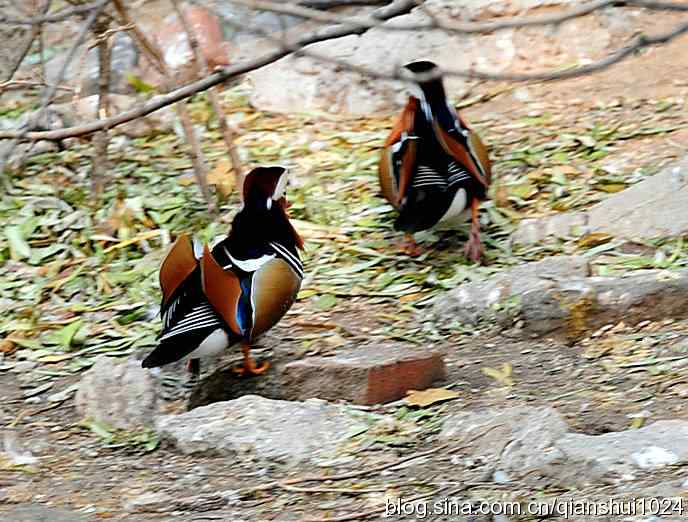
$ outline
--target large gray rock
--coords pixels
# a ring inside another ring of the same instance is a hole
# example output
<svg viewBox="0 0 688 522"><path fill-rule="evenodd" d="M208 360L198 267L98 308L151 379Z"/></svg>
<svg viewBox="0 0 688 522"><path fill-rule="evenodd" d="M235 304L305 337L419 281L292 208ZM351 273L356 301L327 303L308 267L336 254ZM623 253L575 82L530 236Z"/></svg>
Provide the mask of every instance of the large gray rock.
<svg viewBox="0 0 688 522"><path fill-rule="evenodd" d="M632 480L635 474L643 471L659 469L688 462L688 421L660 421L643 428L593 436L570 432L567 425L557 411L551 408L518 407L499 410L467 411L449 416L444 422L440 438L447 440L472 441L471 458L480 457L494 465L497 474L512 478L527 477L531 478L548 477L568 486L579 486L610 479Z"/></svg>
<svg viewBox="0 0 688 522"><path fill-rule="evenodd" d="M152 426L157 409L158 395L155 380L148 370L141 368L140 362L132 359L123 361L101 355L96 360L92 368L86 372L82 379L75 398L77 411L83 416L106 424L115 428L130 430L143 427Z"/></svg>
<svg viewBox="0 0 688 522"><path fill-rule="evenodd" d="M520 301L525 294L537 294L553 287L560 281L589 276L589 267L586 258L579 256L555 256L538 262L528 263L508 269L483 281L465 283L437 298L434 303L434 313L445 320L456 320L469 324L475 324L482 320L492 319L503 322L515 316L521 310Z"/></svg>
<svg viewBox="0 0 688 522"><path fill-rule="evenodd" d="M591 461L607 473L630 474L643 470L655 470L668 466L685 464L688 460L688 421L676 420L665 420L656 422L643 428L593 436L571 433L562 438L557 444L558 448L565 453L567 459L574 461Z"/></svg>
<svg viewBox="0 0 688 522"><path fill-rule="evenodd" d="M581 258L556 257L508 270L485 281L465 283L437 298L434 304L435 317L444 322L459 321L470 324L489 321L505 327L520 318L524 333L560 335L575 340L602 326L623 321L629 324L642 321L684 316L688 311L688 302L685 298L688 288L688 270L674 271L648 270L620 277L583 277L588 267ZM547 274L540 268L548 262L561 267L561 271ZM574 260L581 260L581 265L576 265Z"/></svg>
<svg viewBox="0 0 688 522"><path fill-rule="evenodd" d="M680 162L651 177L607 198L584 212L563 213L543 218L522 220L512 239L517 243L530 244L552 238L562 238L579 237L587 233L606 233L615 237L633 239L645 239L680 236L688 233L688 215L685 211L688 206L688 156Z"/></svg>
<svg viewBox="0 0 688 522"><path fill-rule="evenodd" d="M556 55L557 64L597 57L608 49L616 33L628 34L633 28L624 24L612 24L604 15L597 14L565 23L558 29L557 40L565 43L553 47L550 29L539 28L501 31L483 35L449 34L443 31L389 31L382 28L373 29L360 36L354 35L307 46L312 53L382 73L391 73L394 68L414 59L431 59L441 66L452 69L478 68L498 72L508 70L526 70L539 67L551 67L552 56ZM289 57L249 74L253 85L252 104L261 109L285 112L298 112L315 110L361 114L399 109L406 96L406 86L400 82L388 82L348 72L345 67L312 57ZM443 20L453 22L524 13L529 10L545 6L564 9L573 0L482 0L478 2L471 0L427 0L423 6ZM384 24L421 24L430 21L422 9L417 9ZM447 89L453 95L463 95L472 87L472 81L460 78L447 78Z"/></svg>
<svg viewBox="0 0 688 522"><path fill-rule="evenodd" d="M293 402L268 399L253 395L247 395L234 400L210 404L179 415L167 415L159 417L156 422L156 429L162 438L171 442L184 454L216 454L232 456L248 454L257 458L289 463L305 462L336 453L338 446L351 434L366 429L366 423L341 406L333 405L323 401L313 399L303 402Z"/></svg>

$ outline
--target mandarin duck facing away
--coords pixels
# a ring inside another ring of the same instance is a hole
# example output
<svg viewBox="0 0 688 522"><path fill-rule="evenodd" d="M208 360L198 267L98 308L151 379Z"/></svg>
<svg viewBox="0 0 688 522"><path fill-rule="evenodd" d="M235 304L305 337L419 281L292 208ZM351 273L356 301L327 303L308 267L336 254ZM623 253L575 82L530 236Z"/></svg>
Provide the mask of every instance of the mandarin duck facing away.
<svg viewBox="0 0 688 522"><path fill-rule="evenodd" d="M163 326L158 345L142 362L142 367L156 367L189 357L189 368L196 378L200 370L199 357L220 353L233 344L240 343L244 358L243 366L236 371L243 375L256 375L267 369L268 363L256 366L250 355L250 348L257 338L277 323L291 307L300 288L303 272L297 249L303 248L302 241L287 217L285 191L288 176L286 168L275 166L254 168L244 179L242 207L233 220L229 235L210 249L206 246L201 248L186 235L180 236L162 263L159 276L163 295L161 309Z"/></svg>
<svg viewBox="0 0 688 522"><path fill-rule="evenodd" d="M379 165L379 177L383 194L399 213L394 225L395 229L406 232L405 250L412 255L421 254L411 234L434 227L452 229L470 217L472 222L464 253L475 262L480 260L483 250L480 238L479 202L486 199L491 177L491 166L486 149L477 134L471 130L448 102L441 77L437 77L438 67L430 61L415 61L405 66L411 73L434 77L429 79L419 78L415 95L410 97L385 143Z"/></svg>

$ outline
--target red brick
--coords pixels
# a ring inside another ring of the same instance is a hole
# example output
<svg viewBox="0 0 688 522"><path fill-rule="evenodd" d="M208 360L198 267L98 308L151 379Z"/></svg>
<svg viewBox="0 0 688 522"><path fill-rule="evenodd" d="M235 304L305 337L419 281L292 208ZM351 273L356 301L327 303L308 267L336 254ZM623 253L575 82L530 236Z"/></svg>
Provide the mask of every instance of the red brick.
<svg viewBox="0 0 688 522"><path fill-rule="evenodd" d="M285 399L296 400L303 400L314 397L332 401L345 400L353 403L367 405L388 402L403 398L410 389L421 390L427 388L435 381L445 378L446 370L441 352L402 345L383 345L356 348L332 357L314 357L292 362L285 365L282 371L282 392Z"/></svg>

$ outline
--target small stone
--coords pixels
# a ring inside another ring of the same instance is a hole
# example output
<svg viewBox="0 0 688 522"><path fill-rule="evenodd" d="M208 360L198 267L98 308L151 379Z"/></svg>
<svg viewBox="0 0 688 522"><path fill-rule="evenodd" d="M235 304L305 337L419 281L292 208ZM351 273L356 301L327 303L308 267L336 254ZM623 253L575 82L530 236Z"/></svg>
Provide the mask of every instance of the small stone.
<svg viewBox="0 0 688 522"><path fill-rule="evenodd" d="M128 512L137 513L149 513L154 512L167 511L173 503L173 500L171 496L165 493L159 492L147 492L128 499L123 504L123 509Z"/></svg>
<svg viewBox="0 0 688 522"><path fill-rule="evenodd" d="M511 480L510 476L505 472L500 470L498 470L494 472L493 477L493 481L498 484L505 484L510 482Z"/></svg>
<svg viewBox="0 0 688 522"><path fill-rule="evenodd" d="M422 390L429 387L432 383L445 377L446 372L441 352L428 349L421 349L411 346L384 345L380 346L365 346L346 352L341 352L333 357L314 357L292 362L285 365L282 377L282 391L285 398L293 400L301 400L313 397L329 400L344 400L358 404L368 405L393 401L404 397L409 390Z"/></svg>
<svg viewBox="0 0 688 522"><path fill-rule="evenodd" d="M102 355L96 359L94 366L82 378L75 400L77 410L80 415L119 429L134 429L152 425L157 406L157 391L155 381L148 371L142 368L139 361L131 359L124 361Z"/></svg>

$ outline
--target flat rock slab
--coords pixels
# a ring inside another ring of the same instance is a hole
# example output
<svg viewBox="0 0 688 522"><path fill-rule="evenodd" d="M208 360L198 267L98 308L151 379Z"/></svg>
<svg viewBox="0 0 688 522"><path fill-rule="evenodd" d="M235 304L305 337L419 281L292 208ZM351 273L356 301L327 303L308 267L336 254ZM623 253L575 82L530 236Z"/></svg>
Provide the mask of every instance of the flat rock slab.
<svg viewBox="0 0 688 522"><path fill-rule="evenodd" d="M629 324L642 321L684 316L688 311L688 270L674 271L649 270L618 277L585 277L588 268L584 258L560 256L508 270L484 281L465 283L434 300L434 312L437 318L445 322L457 320L467 324L476 324L488 321L503 326L511 325L517 318L522 321L524 332L542 335L558 335L575 340L602 326L623 321Z"/></svg>
<svg viewBox="0 0 688 522"><path fill-rule="evenodd" d="M83 515L70 511L48 507L40 505L22 505L0 513L0 520L10 522L87 522L89 519Z"/></svg>
<svg viewBox="0 0 688 522"><path fill-rule="evenodd" d="M471 458L482 457L486 462L496 462L496 469L509 479L544 476L553 478L563 485L574 486L597 483L603 479L633 480L634 474L647 470L655 470L688 462L688 421L672 420L659 421L643 428L593 436L571 432L561 416L556 410L546 407L515 407L517 408L461 412L450 416L444 422L440 437L445 440L474 441Z"/></svg>
<svg viewBox="0 0 688 522"><path fill-rule="evenodd" d="M405 397L407 390L422 390L429 387L432 383L445 377L446 371L442 353L436 350L402 345L382 345L380 346L365 346L331 357L314 357L288 363L284 367L282 377L282 391L285 398L293 400L301 400L314 397L327 400L343 400L357 404L368 405L393 401Z"/></svg>
<svg viewBox="0 0 688 522"><path fill-rule="evenodd" d="M651 177L607 198L584 212L563 213L544 218L523 220L512 237L515 242L521 244L532 244L551 238L562 238L579 237L589 233L604 233L618 238L637 239L649 239L661 237L676 237L688 233L688 214L685 210L688 206L688 156L680 162L665 169L658 174Z"/></svg>
<svg viewBox="0 0 688 522"><path fill-rule="evenodd" d="M457 321L468 324L476 324L482 320L496 320L502 323L520 311L520 300L523 295L554 286L559 281L584 278L589 275L589 267L587 259L581 256L555 256L536 262L523 264L503 271L485 280L465 283L437 298L434 303L434 313L445 321Z"/></svg>
<svg viewBox="0 0 688 522"><path fill-rule="evenodd" d="M603 470L629 474L641 470L653 470L673 465L685 464L688 460L688 421L674 420L666 420L656 422L642 428L594 436L572 433L567 435L557 442L557 447L566 454L567 458L576 461L592 461Z"/></svg>
<svg viewBox="0 0 688 522"><path fill-rule="evenodd" d="M210 404L179 415L165 415L157 419L156 428L162 439L170 442L185 454L216 454L236 457L245 456L290 464L311 461L335 455L339 445L351 435L365 430L369 426L363 419L344 407L313 399L303 402L294 402L268 399L253 395L247 395L234 400Z"/></svg>

